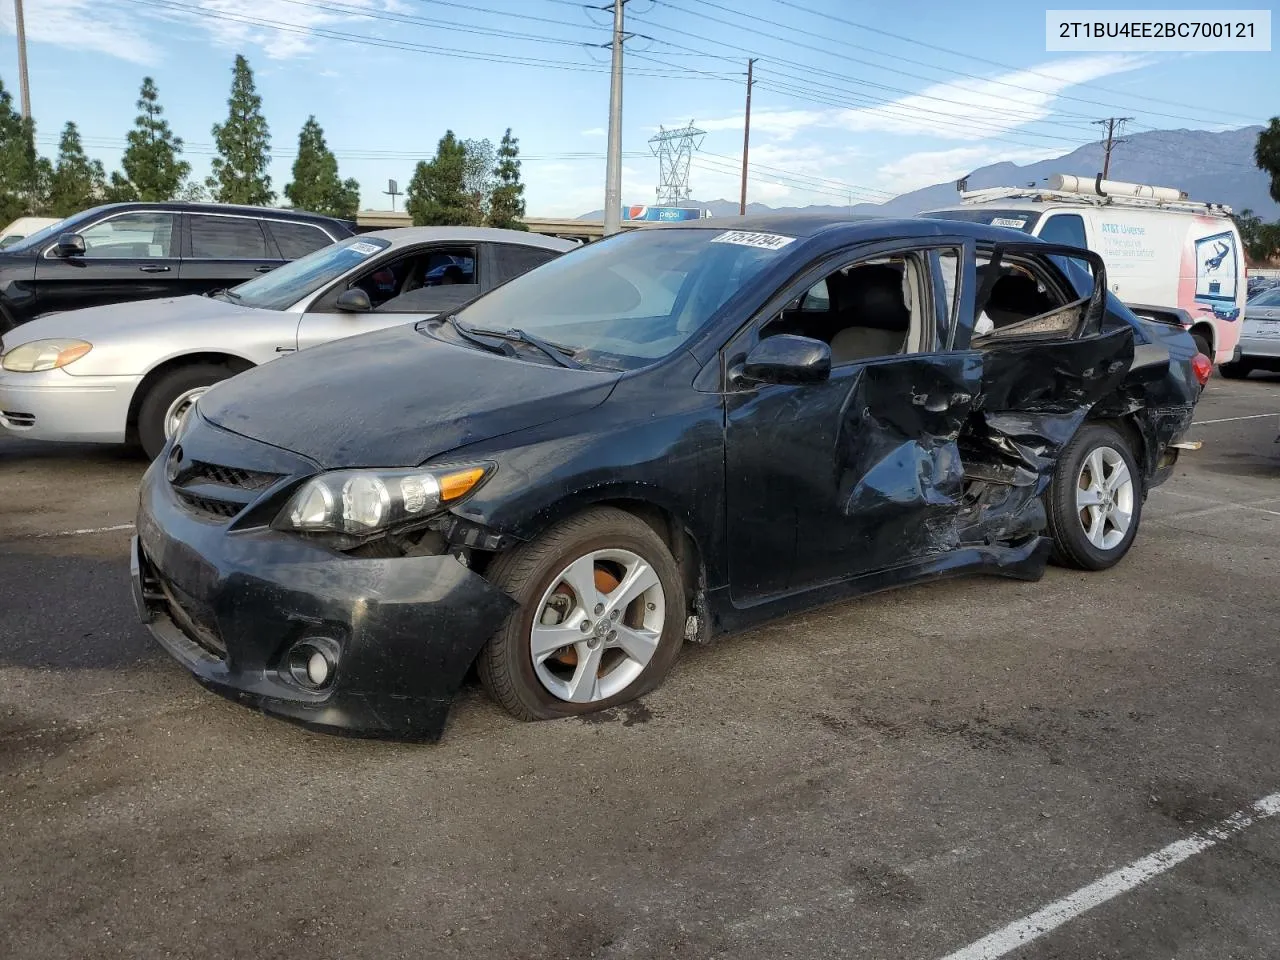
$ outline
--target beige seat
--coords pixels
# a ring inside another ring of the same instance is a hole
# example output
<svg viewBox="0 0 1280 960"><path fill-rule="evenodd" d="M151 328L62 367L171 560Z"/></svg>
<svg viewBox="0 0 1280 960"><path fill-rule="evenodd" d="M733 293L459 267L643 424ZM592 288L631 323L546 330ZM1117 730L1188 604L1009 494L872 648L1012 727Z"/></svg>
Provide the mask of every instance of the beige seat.
<svg viewBox="0 0 1280 960"><path fill-rule="evenodd" d="M904 301L902 273L892 267L875 264L855 268L844 274L836 273L828 277L827 282L836 331L829 341L833 366L876 357L899 354L905 349L911 321L910 312Z"/></svg>

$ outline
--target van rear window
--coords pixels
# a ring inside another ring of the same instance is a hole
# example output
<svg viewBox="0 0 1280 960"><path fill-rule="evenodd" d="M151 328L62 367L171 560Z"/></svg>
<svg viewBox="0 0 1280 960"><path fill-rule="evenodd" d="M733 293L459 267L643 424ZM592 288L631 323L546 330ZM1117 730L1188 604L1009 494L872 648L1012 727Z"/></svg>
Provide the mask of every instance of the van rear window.
<svg viewBox="0 0 1280 960"><path fill-rule="evenodd" d="M1041 216L1038 212L1014 209L1002 209L983 207L960 208L927 212L921 215L928 218L966 221L1019 230L1028 234L1033 231Z"/></svg>

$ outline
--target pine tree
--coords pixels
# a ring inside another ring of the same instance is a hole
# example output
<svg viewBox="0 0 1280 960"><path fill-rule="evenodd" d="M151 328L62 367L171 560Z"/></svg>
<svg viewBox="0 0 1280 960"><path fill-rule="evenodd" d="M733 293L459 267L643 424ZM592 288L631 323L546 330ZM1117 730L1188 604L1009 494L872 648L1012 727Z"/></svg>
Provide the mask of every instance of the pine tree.
<svg viewBox="0 0 1280 960"><path fill-rule="evenodd" d="M35 147L35 130L33 121L23 118L13 107L12 96L0 81L0 225L22 216L41 213L45 207L51 171L49 161L38 156Z"/></svg>
<svg viewBox="0 0 1280 960"><path fill-rule="evenodd" d="M158 91L152 78L146 77L143 81L137 106L140 112L135 121L135 127L127 134L127 145L122 158L123 177L129 185L117 184L113 174L112 195L131 193L127 198L150 202L166 201L173 198L190 172L190 164L181 159L183 140L173 136L158 100Z"/></svg>
<svg viewBox="0 0 1280 960"><path fill-rule="evenodd" d="M410 214L415 225L465 225L471 222L471 207L466 192L467 151L465 145L457 139L451 129L440 139L436 155L430 162L419 161L406 193L406 209Z"/></svg>
<svg viewBox="0 0 1280 960"><path fill-rule="evenodd" d="M293 166L293 181L285 186L284 193L294 208L354 220L359 204L359 183L353 179L340 181L337 159L327 146L323 131L313 115L304 124L300 133L297 157Z"/></svg>
<svg viewBox="0 0 1280 960"><path fill-rule="evenodd" d="M91 160L85 154L78 129L74 122L67 122L60 137L58 158L51 179L49 202L50 215L61 218L66 217L90 207L101 201L106 191L105 172L101 161Z"/></svg>
<svg viewBox="0 0 1280 960"><path fill-rule="evenodd" d="M463 145L465 153L464 172L464 188L468 209L466 225L481 226L488 222L490 204L494 185L496 155L493 145L489 140L466 140Z"/></svg>
<svg viewBox="0 0 1280 960"><path fill-rule="evenodd" d="M275 198L267 171L270 161L270 136L267 122L261 113L261 98L256 92L252 72L244 56L238 54L235 59L227 122L213 125L212 131L219 155L212 160L212 172L205 182L217 202L256 205L270 205Z"/></svg>
<svg viewBox="0 0 1280 960"><path fill-rule="evenodd" d="M105 188L103 199L109 203L129 202L138 200L137 192L129 179L117 171L113 171Z"/></svg>
<svg viewBox="0 0 1280 960"><path fill-rule="evenodd" d="M520 178L519 143L508 127L503 137L497 152L498 163L493 172L496 183L492 190L489 207L488 222L490 226L509 229L527 230L528 226L522 222L525 214L524 186Z"/></svg>

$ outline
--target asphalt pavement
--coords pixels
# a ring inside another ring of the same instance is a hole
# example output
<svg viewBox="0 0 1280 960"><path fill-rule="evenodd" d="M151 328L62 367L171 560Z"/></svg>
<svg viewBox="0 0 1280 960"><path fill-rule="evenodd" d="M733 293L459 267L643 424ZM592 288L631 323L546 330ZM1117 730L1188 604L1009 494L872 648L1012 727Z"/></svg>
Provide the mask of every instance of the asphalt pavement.
<svg viewBox="0 0 1280 960"><path fill-rule="evenodd" d="M0 439L0 958L719 958L1099 958L1205 960L1280 957L1280 640L1280 376L1213 382L1197 410L1202 450L1184 455L1171 482L1150 496L1134 551L1115 570L1095 575L1053 568L1039 584L979 578L906 589L806 614L684 653L665 685L642 702L591 718L520 725L469 688L440 744L427 746L328 738L257 714L201 690L134 622L127 580L127 545L141 463L125 452Z"/></svg>

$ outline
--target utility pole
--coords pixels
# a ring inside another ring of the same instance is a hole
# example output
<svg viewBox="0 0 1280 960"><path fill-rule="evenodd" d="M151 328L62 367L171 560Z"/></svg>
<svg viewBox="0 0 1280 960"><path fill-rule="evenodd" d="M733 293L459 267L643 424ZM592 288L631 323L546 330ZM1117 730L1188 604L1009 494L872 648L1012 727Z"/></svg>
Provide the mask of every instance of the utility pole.
<svg viewBox="0 0 1280 960"><path fill-rule="evenodd" d="M606 237L620 231L621 203L621 135L623 68L623 11L626 0L613 0L613 14L612 59L606 173L606 184L603 232Z"/></svg>
<svg viewBox="0 0 1280 960"><path fill-rule="evenodd" d="M15 24L18 49L18 58L21 110L21 114L24 119L30 119L31 115L24 20L23 0L14 0L15 12Z"/></svg>
<svg viewBox="0 0 1280 960"><path fill-rule="evenodd" d="M740 216L745 216L747 199L748 163L750 128L751 105L753 82L753 68L756 58L748 59L748 65L746 89L746 101L744 125L744 141L742 163L740 205Z"/></svg>
<svg viewBox="0 0 1280 960"><path fill-rule="evenodd" d="M1114 146L1119 145L1125 141L1115 139L1115 134L1118 126L1122 129L1125 123L1131 121L1133 117L1114 117L1092 122L1106 127L1107 133L1104 148L1104 161L1102 173L1102 179L1108 179L1111 157Z"/></svg>

